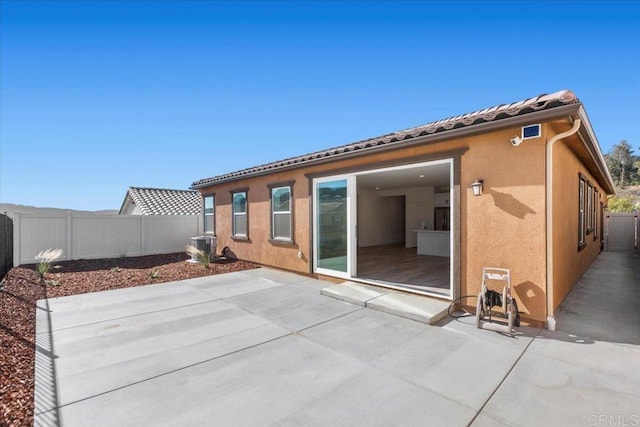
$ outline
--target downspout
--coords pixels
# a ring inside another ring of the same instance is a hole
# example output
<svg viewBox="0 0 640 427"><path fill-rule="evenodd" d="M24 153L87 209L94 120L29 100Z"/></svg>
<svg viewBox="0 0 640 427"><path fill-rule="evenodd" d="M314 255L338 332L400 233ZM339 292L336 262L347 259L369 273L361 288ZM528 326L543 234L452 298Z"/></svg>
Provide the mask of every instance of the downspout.
<svg viewBox="0 0 640 427"><path fill-rule="evenodd" d="M569 130L553 136L547 143L546 150L546 223L547 227L546 240L547 263L546 270L547 317L546 322L547 329L553 331L556 327L556 321L554 316L553 295L553 223L552 219L553 205L553 147L556 142L574 134L578 131L581 125L581 119L577 118L573 123L573 127Z"/></svg>

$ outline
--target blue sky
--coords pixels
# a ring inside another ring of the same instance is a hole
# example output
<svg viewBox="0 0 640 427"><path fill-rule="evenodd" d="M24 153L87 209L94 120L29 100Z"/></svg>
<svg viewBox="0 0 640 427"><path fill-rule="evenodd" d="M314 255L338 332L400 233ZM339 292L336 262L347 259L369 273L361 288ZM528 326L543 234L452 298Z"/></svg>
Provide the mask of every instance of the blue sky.
<svg viewBox="0 0 640 427"><path fill-rule="evenodd" d="M155 1L72 2L0 1L0 202L86 210L119 209L128 186L188 188L195 180L379 135L451 116L566 88L573 90L584 104L604 152L625 138L640 153L640 41L640 2L380 2L279 2Z"/></svg>

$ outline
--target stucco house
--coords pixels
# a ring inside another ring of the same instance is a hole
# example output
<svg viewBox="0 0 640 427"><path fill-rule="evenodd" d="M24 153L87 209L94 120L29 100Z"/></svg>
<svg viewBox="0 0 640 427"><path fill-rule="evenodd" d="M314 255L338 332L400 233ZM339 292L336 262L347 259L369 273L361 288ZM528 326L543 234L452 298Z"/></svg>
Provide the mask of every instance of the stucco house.
<svg viewBox="0 0 640 427"><path fill-rule="evenodd" d="M199 215L201 212L201 198L198 191L190 190L180 190L153 188L129 187L119 211L119 215Z"/></svg>
<svg viewBox="0 0 640 427"><path fill-rule="evenodd" d="M601 251L602 222L606 196L616 191L583 105L572 92L565 90L509 104L500 105L342 146L199 180L191 186L202 194L205 219L205 232L217 235L219 246L229 246L239 258L333 281L357 281L447 300L479 293L483 266L511 268L512 284L523 319L554 325L554 311Z"/></svg>

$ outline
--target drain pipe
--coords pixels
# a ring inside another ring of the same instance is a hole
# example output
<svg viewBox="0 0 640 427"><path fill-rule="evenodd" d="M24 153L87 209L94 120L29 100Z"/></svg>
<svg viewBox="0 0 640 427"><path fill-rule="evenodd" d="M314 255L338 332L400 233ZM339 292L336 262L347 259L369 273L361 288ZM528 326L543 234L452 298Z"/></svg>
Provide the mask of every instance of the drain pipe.
<svg viewBox="0 0 640 427"><path fill-rule="evenodd" d="M547 314L546 325L548 330L554 331L556 328L556 321L554 316L553 295L553 223L552 219L553 191L553 147L556 142L574 134L578 131L581 125L581 119L577 118L573 123L573 127L569 130L553 136L547 143L546 150L546 221L547 229L546 238L547 260L546 294L547 296Z"/></svg>

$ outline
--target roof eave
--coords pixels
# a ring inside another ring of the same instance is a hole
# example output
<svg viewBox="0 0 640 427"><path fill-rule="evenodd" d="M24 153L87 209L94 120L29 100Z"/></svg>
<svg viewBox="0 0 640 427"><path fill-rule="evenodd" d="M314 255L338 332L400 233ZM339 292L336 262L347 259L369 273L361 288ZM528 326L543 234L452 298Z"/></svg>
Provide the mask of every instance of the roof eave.
<svg viewBox="0 0 640 427"><path fill-rule="evenodd" d="M373 152L378 153L396 149L400 144L402 148L406 148L421 144L438 142L443 140L466 136L529 123L540 122L561 117L574 115L582 108L580 103L573 103L544 110L527 113L502 119L475 124L431 134L422 135L392 142L387 144L374 146L353 151L344 152L321 158L314 159L292 164L248 173L208 182L206 179L194 182L190 189L197 190L222 184L284 171L322 164L355 157L363 156Z"/></svg>
<svg viewBox="0 0 640 427"><path fill-rule="evenodd" d="M132 200L128 189L124 199L122 203L118 214L121 215L122 215L123 210L127 207L129 199L130 200Z"/></svg>
<svg viewBox="0 0 640 427"><path fill-rule="evenodd" d="M593 128L585 110L581 104L576 116L576 117L581 119L583 124L584 134L580 133L580 136L587 149L597 165L599 172L603 176L605 186L604 190L613 195L616 193L615 185L611 176Z"/></svg>

